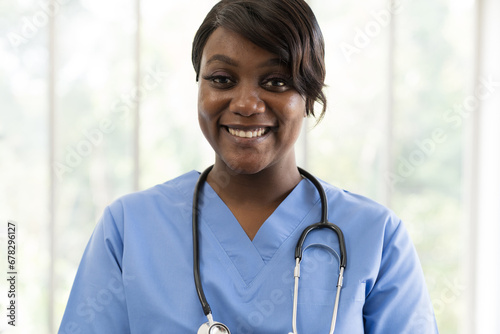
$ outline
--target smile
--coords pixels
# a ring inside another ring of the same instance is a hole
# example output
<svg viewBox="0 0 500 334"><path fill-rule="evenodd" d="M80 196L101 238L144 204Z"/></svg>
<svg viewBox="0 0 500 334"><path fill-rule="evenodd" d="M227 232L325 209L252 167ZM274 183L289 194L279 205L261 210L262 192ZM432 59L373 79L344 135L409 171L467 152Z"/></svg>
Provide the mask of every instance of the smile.
<svg viewBox="0 0 500 334"><path fill-rule="evenodd" d="M256 138L261 137L268 133L270 129L268 128L260 128L249 130L234 129L228 127L228 132L232 135L236 137L243 138Z"/></svg>

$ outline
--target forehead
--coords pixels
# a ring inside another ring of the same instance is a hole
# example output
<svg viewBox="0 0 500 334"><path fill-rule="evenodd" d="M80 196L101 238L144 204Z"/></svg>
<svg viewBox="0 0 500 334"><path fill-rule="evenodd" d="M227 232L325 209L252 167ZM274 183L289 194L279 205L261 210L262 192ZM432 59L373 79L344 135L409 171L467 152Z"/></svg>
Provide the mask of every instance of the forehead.
<svg viewBox="0 0 500 334"><path fill-rule="evenodd" d="M251 64L258 62L267 62L271 65L278 65L281 63L278 56L258 46L247 39L243 36L235 32L219 26L210 36L203 50L201 64L205 66L218 61L226 62L236 66L238 65Z"/></svg>

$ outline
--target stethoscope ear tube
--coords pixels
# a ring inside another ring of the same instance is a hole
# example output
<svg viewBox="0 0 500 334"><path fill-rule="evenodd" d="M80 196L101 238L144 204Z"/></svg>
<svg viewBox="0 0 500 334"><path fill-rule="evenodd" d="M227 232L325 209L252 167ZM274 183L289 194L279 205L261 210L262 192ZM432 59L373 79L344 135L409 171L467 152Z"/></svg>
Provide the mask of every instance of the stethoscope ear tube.
<svg viewBox="0 0 500 334"><path fill-rule="evenodd" d="M328 228L334 231L337 235L339 240L340 256L340 268L346 268L347 261L345 239L342 230L336 225L327 221L328 217L328 206L326 194L323 187L319 182L314 176L303 169L299 167L298 169L301 174L311 181L316 188L319 194L320 198L322 211L321 216L321 220L319 223L313 224L307 227L302 233L297 244L295 252L295 258L301 260L302 258L302 254L303 244L309 232L315 229L324 228Z"/></svg>
<svg viewBox="0 0 500 334"><path fill-rule="evenodd" d="M328 222L318 222L320 223L313 224L307 227L302 233L296 246L295 253L295 258L300 261L302 259L303 247L304 242L309 232L315 229L328 228L332 230L336 233L339 240L340 256L340 268L346 268L347 259L346 256L346 250L345 241L343 233L340 228L336 225L332 223Z"/></svg>

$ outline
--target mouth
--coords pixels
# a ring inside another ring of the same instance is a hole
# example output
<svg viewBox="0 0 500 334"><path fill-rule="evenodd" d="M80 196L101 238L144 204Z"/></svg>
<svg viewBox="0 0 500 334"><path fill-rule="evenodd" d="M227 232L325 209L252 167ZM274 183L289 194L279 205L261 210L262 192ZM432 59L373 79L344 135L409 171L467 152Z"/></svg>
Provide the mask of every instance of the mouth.
<svg viewBox="0 0 500 334"><path fill-rule="evenodd" d="M265 127L250 129L244 129L246 130L227 127L226 128L227 130L232 136L240 138L257 138L262 137L269 133L272 129L269 127Z"/></svg>

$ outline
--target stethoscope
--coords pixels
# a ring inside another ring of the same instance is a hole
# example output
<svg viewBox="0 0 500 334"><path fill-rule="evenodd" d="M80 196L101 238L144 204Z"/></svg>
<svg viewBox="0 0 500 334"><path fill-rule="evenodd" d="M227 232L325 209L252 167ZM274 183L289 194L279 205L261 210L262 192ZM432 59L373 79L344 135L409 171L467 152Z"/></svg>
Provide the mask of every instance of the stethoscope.
<svg viewBox="0 0 500 334"><path fill-rule="evenodd" d="M340 252L339 270L339 274L337 282L337 290L331 324L329 333L333 334L335 328L339 304L340 293L343 283L343 276L346 266L346 249L344 237L340 228L336 225L327 221L328 213L328 205L325 191L317 179L305 170L298 168L300 174L310 180L316 188L320 196L322 211L321 218L321 222L310 225L304 229L297 243L295 251L295 257L296 263L294 271L294 284L293 303L292 326L293 332L288 334L297 334L297 329L296 325L297 319L298 289L300 274L300 263L302 259L303 245L308 234L313 230L323 228L328 228L334 231L338 236ZM194 190L192 213L194 280L198 296L204 313L209 322L202 324L198 330L197 334L230 334L230 330L226 325L214 321L210 307L206 299L201 282L199 254L198 229L198 198L200 190L213 166L209 166L200 176Z"/></svg>

